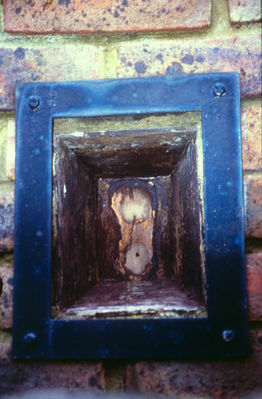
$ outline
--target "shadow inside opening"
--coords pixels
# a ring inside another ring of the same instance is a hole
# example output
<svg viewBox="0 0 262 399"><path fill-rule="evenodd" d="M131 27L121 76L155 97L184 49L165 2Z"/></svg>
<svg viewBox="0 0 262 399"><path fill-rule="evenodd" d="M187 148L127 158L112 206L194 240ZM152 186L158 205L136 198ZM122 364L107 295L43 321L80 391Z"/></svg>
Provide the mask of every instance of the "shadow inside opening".
<svg viewBox="0 0 262 399"><path fill-rule="evenodd" d="M105 129L96 124L96 129L90 130L90 119L88 128L80 132L54 131L53 184L53 247L52 290L53 318L66 318L169 317L206 317L205 300L205 272L202 147L200 113L186 113L186 123L190 118L190 114L194 114L194 123L185 124L177 123L178 119L173 120L170 126L166 115L158 116L158 125L147 123L151 116L140 116L139 121L118 117L104 118ZM116 121L122 125L115 128ZM141 125L141 119L146 126ZM113 119L115 124L110 126Z"/></svg>

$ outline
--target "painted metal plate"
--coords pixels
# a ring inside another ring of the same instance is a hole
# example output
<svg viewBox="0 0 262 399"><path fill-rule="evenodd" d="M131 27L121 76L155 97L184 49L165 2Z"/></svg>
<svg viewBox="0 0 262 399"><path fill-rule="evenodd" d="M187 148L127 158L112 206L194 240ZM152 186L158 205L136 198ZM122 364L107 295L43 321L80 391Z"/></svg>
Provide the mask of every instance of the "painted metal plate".
<svg viewBox="0 0 262 399"><path fill-rule="evenodd" d="M245 281L244 244L244 214L243 209L239 77L234 73L186 75L177 78L163 77L136 79L127 79L58 83L36 83L22 84L17 87L16 100L16 178L15 227L15 276L13 358L23 359L155 358L198 359L244 356L248 353L247 304ZM52 127L54 118L163 113L201 110L204 153L204 197L207 293L207 305L208 317L200 319L143 319L53 320L50 314L52 217Z"/></svg>

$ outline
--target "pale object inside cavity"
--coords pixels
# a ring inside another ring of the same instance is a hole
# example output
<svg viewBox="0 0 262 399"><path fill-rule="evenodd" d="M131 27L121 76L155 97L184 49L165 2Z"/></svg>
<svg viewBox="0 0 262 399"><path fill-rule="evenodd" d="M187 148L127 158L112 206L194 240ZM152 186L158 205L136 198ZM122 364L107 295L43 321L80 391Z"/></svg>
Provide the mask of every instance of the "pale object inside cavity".
<svg viewBox="0 0 262 399"><path fill-rule="evenodd" d="M152 242L153 236L153 214L151 197L149 191L144 187L136 187L134 188L121 186L113 195L111 205L118 219L119 224L121 228L121 239L119 242L119 256L120 268L124 267L137 276L142 274L145 270L147 266L151 263L153 254Z"/></svg>
<svg viewBox="0 0 262 399"><path fill-rule="evenodd" d="M148 218L149 214L149 207L148 198L141 192L137 189L136 188L133 192L133 198L129 197L131 196L126 196L123 203L122 208L122 213L124 218L126 222L131 223L135 220L136 221L144 221Z"/></svg>
<svg viewBox="0 0 262 399"><path fill-rule="evenodd" d="M125 267L133 273L138 275L142 273L150 262L152 258L152 250L149 250L144 243L132 243L131 248L127 251L126 258L126 262Z"/></svg>

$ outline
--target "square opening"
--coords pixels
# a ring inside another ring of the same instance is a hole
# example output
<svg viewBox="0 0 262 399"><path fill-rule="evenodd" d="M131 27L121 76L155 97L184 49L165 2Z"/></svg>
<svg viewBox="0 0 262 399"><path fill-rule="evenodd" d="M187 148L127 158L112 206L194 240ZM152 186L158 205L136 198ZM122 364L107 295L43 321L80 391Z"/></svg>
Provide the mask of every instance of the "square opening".
<svg viewBox="0 0 262 399"><path fill-rule="evenodd" d="M16 93L16 150L15 253L13 357L17 359L93 359L162 358L191 359L240 357L248 354L248 332L247 299L245 288L244 224L240 121L240 94L239 75L232 73L184 75L177 78L159 77L73 82L30 83L18 85Z"/></svg>
<svg viewBox="0 0 262 399"><path fill-rule="evenodd" d="M52 318L64 319L155 317L206 317L204 216L202 128L200 111L168 114L111 116L70 119L55 119L53 129L53 250L52 283Z"/></svg>

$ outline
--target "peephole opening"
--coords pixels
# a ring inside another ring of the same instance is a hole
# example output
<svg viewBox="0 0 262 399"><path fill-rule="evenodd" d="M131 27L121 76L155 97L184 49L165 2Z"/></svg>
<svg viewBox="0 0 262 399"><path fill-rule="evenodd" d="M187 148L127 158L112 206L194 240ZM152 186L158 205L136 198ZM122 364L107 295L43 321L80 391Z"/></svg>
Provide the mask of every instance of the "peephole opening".
<svg viewBox="0 0 262 399"><path fill-rule="evenodd" d="M53 131L53 250L52 275L52 313L54 318L88 319L93 318L174 317L206 317L204 220L203 173L203 155L200 111L174 114L134 115L69 119L55 119Z"/></svg>

